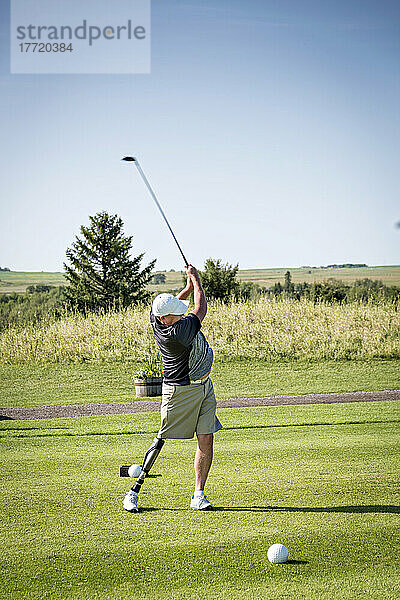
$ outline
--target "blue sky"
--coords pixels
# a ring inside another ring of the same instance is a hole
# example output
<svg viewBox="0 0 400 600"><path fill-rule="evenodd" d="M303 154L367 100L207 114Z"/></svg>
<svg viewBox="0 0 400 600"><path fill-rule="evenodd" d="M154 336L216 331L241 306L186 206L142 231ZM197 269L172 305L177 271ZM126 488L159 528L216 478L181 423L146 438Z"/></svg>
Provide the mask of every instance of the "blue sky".
<svg viewBox="0 0 400 600"><path fill-rule="evenodd" d="M150 75L11 75L9 68L9 2L1 2L0 114L1 128L0 265L17 270L61 270L66 248L91 215L103 209L122 216L126 233L134 237L134 254L145 251L145 262L157 257L158 269L182 268L179 253L135 169L119 160L125 153L137 155L190 261L200 268L210 256L246 268L355 262L399 264L400 230L394 226L400 219L399 184L399 119L400 5L397 1L347 0L212 1L152 0L152 71Z"/></svg>

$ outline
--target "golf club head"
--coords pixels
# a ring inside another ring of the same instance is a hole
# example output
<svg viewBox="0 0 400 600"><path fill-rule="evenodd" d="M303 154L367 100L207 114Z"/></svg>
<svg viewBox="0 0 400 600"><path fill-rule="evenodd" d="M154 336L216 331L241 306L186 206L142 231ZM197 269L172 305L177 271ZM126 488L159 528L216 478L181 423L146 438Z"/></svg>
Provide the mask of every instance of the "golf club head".
<svg viewBox="0 0 400 600"><path fill-rule="evenodd" d="M120 477L129 477L129 471L128 473L129 467L131 465L122 465L124 466L120 466Z"/></svg>
<svg viewBox="0 0 400 600"><path fill-rule="evenodd" d="M135 157L127 156L125 157L124 157L120 160L125 161L132 162L136 162L136 158Z"/></svg>

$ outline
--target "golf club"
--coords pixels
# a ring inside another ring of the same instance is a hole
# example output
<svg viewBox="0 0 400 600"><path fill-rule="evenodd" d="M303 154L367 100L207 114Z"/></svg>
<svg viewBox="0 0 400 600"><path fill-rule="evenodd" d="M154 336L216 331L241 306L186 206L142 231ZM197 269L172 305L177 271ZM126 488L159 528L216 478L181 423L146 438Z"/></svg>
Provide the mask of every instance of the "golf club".
<svg viewBox="0 0 400 600"><path fill-rule="evenodd" d="M186 258L167 219L162 208L161 207L153 190L150 185L150 184L145 175L136 157L127 156L120 160L130 162L134 162L139 172L151 195L163 217L175 241L182 256L184 261L185 267L188 267L189 263Z"/></svg>

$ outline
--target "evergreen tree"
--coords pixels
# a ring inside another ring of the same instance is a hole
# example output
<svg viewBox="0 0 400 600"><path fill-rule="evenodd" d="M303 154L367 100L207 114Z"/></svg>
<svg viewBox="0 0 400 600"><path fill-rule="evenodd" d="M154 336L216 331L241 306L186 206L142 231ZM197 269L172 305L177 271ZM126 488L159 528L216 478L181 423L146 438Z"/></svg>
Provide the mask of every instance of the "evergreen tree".
<svg viewBox="0 0 400 600"><path fill-rule="evenodd" d="M285 280L283 288L285 292L286 292L289 294L293 292L294 290L294 284L292 283L292 279L290 271L287 271L285 274Z"/></svg>
<svg viewBox="0 0 400 600"><path fill-rule="evenodd" d="M66 289L66 294L68 301L80 311L95 310L101 308L108 310L114 307L123 307L149 299L149 294L144 287L150 281L156 260L151 261L148 266L140 270L143 253L132 259L130 253L132 246L132 236L124 236L123 231L123 220L117 215L110 215L106 212L100 212L90 218L90 227L81 226L80 231L83 237L76 236L75 240L71 247L66 249L66 255L70 264L63 263L69 285Z"/></svg>

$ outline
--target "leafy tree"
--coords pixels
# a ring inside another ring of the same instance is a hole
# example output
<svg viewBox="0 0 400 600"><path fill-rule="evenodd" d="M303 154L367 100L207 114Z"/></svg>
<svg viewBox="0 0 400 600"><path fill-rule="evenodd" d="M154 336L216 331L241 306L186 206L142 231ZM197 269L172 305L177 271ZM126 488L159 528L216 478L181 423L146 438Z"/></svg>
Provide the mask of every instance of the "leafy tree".
<svg viewBox="0 0 400 600"><path fill-rule="evenodd" d="M83 237L76 236L75 241L65 252L70 264L64 263L66 277L70 284L66 291L67 298L73 306L82 311L102 308L108 310L116 306L126 307L130 304L148 300L149 294L144 287L150 281L156 260L151 261L148 266L140 271L140 266L144 252L131 260L132 236L123 235L123 220L117 215L110 215L106 212L100 212L90 218L90 227L81 226L80 231Z"/></svg>
<svg viewBox="0 0 400 600"><path fill-rule="evenodd" d="M0 331L13 326L24 326L30 323L36 323L44 319L55 319L64 314L65 314L65 287L43 286L52 288L47 291L28 291L24 294L8 294L0 295ZM41 285L36 287L42 287Z"/></svg>
<svg viewBox="0 0 400 600"><path fill-rule="evenodd" d="M162 273L156 273L158 274L154 274L152 277L151 283L156 284L164 284L166 280L166 276Z"/></svg>
<svg viewBox="0 0 400 600"><path fill-rule="evenodd" d="M235 297L240 300L243 301L247 301L251 299L253 294L255 295L256 291L255 293L256 288L259 289L259 286L255 286L252 282L240 282Z"/></svg>
<svg viewBox="0 0 400 600"><path fill-rule="evenodd" d="M311 286L309 296L311 300L315 303L320 302L326 302L331 303L342 300L345 296L346 292L343 286L342 282L337 281L330 279L332 280L320 282L314 282Z"/></svg>
<svg viewBox="0 0 400 600"><path fill-rule="evenodd" d="M274 296L278 296L282 293L283 289L281 284L280 282L276 282L273 287L272 290L272 292Z"/></svg>
<svg viewBox="0 0 400 600"><path fill-rule="evenodd" d="M251 301L256 300L267 293L267 289L256 284L252 282L244 281L246 282L240 282L238 290L235 294L236 298L242 301Z"/></svg>
<svg viewBox="0 0 400 600"><path fill-rule="evenodd" d="M55 286L42 284L38 284L36 285L31 285L26 288L26 293L31 294L38 292L39 293L45 293L50 292L51 289L55 289Z"/></svg>
<svg viewBox="0 0 400 600"><path fill-rule="evenodd" d="M305 297L309 298L310 296L311 284L310 284L306 282L301 282L303 283L298 283L293 287L295 288L292 295L295 298L299 300L301 297Z"/></svg>
<svg viewBox="0 0 400 600"><path fill-rule="evenodd" d="M224 265L220 259L215 260L210 258L205 261L204 269L200 274L203 287L207 298L219 299L225 302L229 301L233 296L237 296L240 288L239 284L236 279L239 266L238 265L232 266L227 263Z"/></svg>

